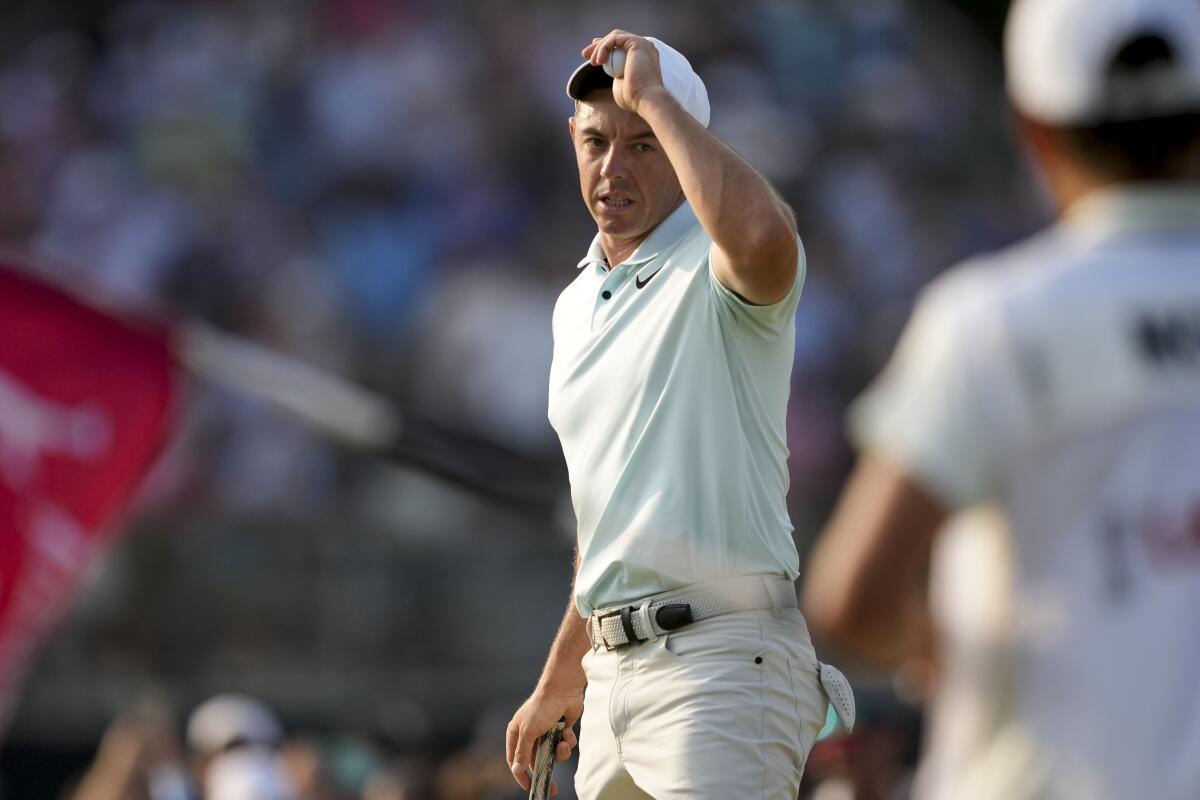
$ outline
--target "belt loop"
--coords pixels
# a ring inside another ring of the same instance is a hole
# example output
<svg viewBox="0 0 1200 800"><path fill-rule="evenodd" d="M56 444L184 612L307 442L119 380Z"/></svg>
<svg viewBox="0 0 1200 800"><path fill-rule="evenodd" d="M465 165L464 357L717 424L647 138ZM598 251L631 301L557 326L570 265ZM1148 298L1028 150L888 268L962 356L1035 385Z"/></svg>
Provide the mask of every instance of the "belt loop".
<svg viewBox="0 0 1200 800"><path fill-rule="evenodd" d="M593 651L595 651L598 647L594 630L595 615L593 614L588 617L586 624L586 632Z"/></svg>
<svg viewBox="0 0 1200 800"><path fill-rule="evenodd" d="M658 637L653 625L649 611L651 603L651 599L646 599L637 610L637 613L642 620L644 633L646 640L652 641L656 641Z"/></svg>
<svg viewBox="0 0 1200 800"><path fill-rule="evenodd" d="M770 598L772 606L772 611L774 618L779 619L782 615L782 603L780 598L772 576L765 575L761 575L760 579Z"/></svg>

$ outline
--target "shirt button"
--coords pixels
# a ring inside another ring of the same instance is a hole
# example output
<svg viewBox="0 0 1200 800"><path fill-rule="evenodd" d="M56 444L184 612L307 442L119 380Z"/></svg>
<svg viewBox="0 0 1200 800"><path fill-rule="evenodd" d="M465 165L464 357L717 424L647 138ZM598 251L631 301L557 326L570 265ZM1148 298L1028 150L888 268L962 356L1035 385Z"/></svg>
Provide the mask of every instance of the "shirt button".
<svg viewBox="0 0 1200 800"><path fill-rule="evenodd" d="M604 291L603 291L601 296L605 300L606 300L610 299L612 295L610 291L606 290Z"/></svg>

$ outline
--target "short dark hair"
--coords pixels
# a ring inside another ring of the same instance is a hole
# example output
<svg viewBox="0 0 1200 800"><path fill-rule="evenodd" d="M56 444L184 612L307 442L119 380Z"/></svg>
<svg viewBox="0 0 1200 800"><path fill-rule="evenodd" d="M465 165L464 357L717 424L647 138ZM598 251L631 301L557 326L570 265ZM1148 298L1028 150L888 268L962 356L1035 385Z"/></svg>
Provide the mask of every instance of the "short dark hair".
<svg viewBox="0 0 1200 800"><path fill-rule="evenodd" d="M1175 178L1180 163L1191 150L1200 148L1200 112L1129 121L1102 123L1094 126L1060 129L1066 147L1073 156L1108 177L1124 181L1157 180Z"/></svg>
<svg viewBox="0 0 1200 800"><path fill-rule="evenodd" d="M590 92L598 90L609 90L613 88L614 79L601 68L595 68L584 71L574 96L577 100L585 98Z"/></svg>
<svg viewBox="0 0 1200 800"><path fill-rule="evenodd" d="M1176 167L1192 148L1200 144L1200 108L1186 112L1131 120L1107 121L1084 127L1069 128L1062 131L1067 148L1073 155L1109 177L1121 180L1149 180L1175 177ZM1113 53L1108 69L1111 85L1138 88L1138 81L1149 76L1155 71L1171 70L1177 57L1168 41L1153 31L1143 31L1133 36Z"/></svg>

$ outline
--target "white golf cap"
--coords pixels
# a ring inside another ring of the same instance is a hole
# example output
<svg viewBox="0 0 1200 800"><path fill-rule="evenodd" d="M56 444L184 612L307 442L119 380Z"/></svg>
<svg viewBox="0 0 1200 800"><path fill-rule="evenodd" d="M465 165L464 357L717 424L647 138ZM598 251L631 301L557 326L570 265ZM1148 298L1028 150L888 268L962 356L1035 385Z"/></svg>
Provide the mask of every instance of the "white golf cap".
<svg viewBox="0 0 1200 800"><path fill-rule="evenodd" d="M1008 92L1015 107L1026 116L1046 124L1068 127L1166 116L1200 110L1200 0L1015 0L1006 25L1005 46Z"/></svg>
<svg viewBox="0 0 1200 800"><path fill-rule="evenodd" d="M276 746L283 742L282 726L273 711L261 702L251 697L234 694L222 694L209 699L196 708L189 718L186 735L188 747L201 754L220 752L237 743Z"/></svg>
<svg viewBox="0 0 1200 800"><path fill-rule="evenodd" d="M707 91L703 82L683 55L663 42L652 37L646 37L657 48L664 86L669 94L690 114L707 128L711 111ZM567 82L566 91L570 99L581 100L590 91L597 88L611 88L614 79L604 71L603 67L584 62L573 73Z"/></svg>

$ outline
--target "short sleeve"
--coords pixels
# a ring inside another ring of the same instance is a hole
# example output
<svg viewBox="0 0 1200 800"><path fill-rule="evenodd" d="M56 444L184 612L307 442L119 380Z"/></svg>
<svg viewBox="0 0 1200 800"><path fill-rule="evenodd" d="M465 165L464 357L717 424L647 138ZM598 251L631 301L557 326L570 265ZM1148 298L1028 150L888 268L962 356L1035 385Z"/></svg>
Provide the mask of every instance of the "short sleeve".
<svg viewBox="0 0 1200 800"><path fill-rule="evenodd" d="M778 302L767 305L758 305L750 303L722 284L713 273L710 260L707 269L714 298L723 321L729 321L764 339L776 338L790 329L804 284L806 259L802 243L797 237L798 250L796 275L789 293Z"/></svg>
<svg viewBox="0 0 1200 800"><path fill-rule="evenodd" d="M860 450L877 452L907 472L948 510L966 507L995 496L999 432L993 429L997 418L988 412L996 399L988 394L1003 390L993 334L996 314L977 298L958 291L928 291L922 297L886 368L849 409L848 426L851 440Z"/></svg>

